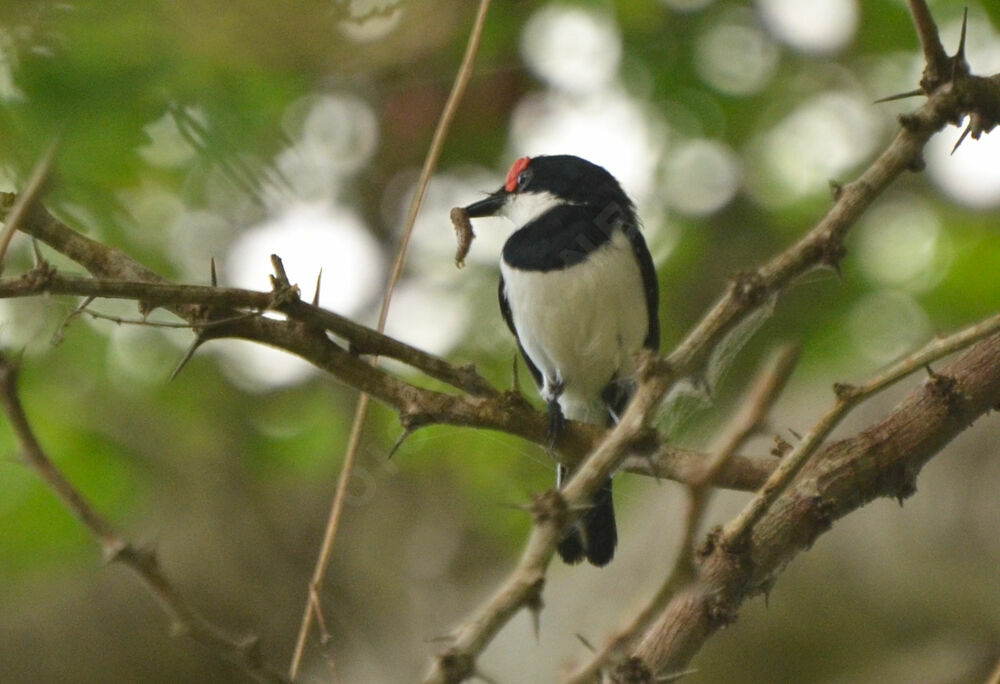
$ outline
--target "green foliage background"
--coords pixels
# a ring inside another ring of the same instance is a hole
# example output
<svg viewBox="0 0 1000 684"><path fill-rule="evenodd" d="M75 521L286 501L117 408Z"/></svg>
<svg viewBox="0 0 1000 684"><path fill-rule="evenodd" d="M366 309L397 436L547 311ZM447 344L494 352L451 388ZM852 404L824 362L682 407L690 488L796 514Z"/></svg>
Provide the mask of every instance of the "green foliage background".
<svg viewBox="0 0 1000 684"><path fill-rule="evenodd" d="M351 180L348 196L389 256L395 252L398 224L385 209L394 179L419 167L465 44L475 7L461 0L394 2L119 1L65 3L9 0L0 9L0 55L16 89L0 107L0 184L16 190L56 133L64 137L48 205L73 225L171 277L192 279L170 250L178 235L167 223L136 215L127 199L154 185L192 210L211 208L227 217L234 235L269 215L257 197L271 177L273 156L290 143L281 122L293 102L311 93L354 93L375 111L380 137L373 159ZM322 376L282 389L250 393L232 382L211 350L199 354L175 382L166 382L187 335L78 319L50 344L75 301L40 298L4 303L0 342L8 353L23 350L23 397L43 445L81 490L132 539L155 546L176 586L208 615L235 630L260 633L268 659L281 666L288 660L357 395ZM972 681L1000 654L997 529L995 423L961 438L921 479L921 491L901 510L878 503L839 525L779 581L767 610L758 600L696 660L692 682L853 681ZM551 465L541 450L506 436L439 427L422 430L386 461L399 429L392 413L377 407L368 421L361 464L325 593L333 645L344 681L409 681L438 637L511 565L530 522L510 505L550 485ZM77 523L19 462L10 429L1 427L0 470L0 681L242 681L240 673L184 640L168 639L165 621L134 580L117 567L101 568L95 547ZM711 138L742 152L766 129L811 96L844 86L865 89L878 66L915 57L919 51L903 2L864 1L855 40L833 55L808 55L782 46L776 74L765 89L742 98L716 92L692 68L701 32L748 3L720 0L697 12L678 13L655 1L585 3L615 20L623 36L623 83L682 136ZM556 568L546 598L542 643L534 645L526 619L514 622L483 663L502 682L547 679L565 659L583 656L572 634L582 630L595 642L665 573L676 541L680 488L618 477L623 533L622 559L604 573ZM858 265L852 240L841 277L821 273L793 289L736 360L714 397L716 408L727 408L756 361L775 340L796 339L806 345L796 381L776 414L776 430L804 430L827 404L832 381L858 379L874 369L845 324L855 304L880 288ZM665 347L675 343L725 287L728 276L761 262L807 229L829 205L829 193L818 191L774 209L741 192L721 211L704 218L668 216L675 244L660 269ZM543 87L520 61L523 23L542 2L494 2L473 78L445 147L439 168L458 173L472 163L498 171L511 160L507 140L510 113L521 96ZM1000 228L996 209L966 209L931 185L925 175L911 175L895 187L887 200L918 197L939 219L951 250L946 272L935 286L914 295L934 331L946 331L994 313L1000 300ZM471 267L464 292L477 314L450 359L476 365L501 387L509 385L511 350L493 303L495 271ZM172 167L150 165L139 151L150 142L148 126L166 115L189 112L197 153ZM343 22L387 18L402 6L404 19L380 42L352 43L337 29ZM678 439L703 448L725 410L698 413ZM30 268L32 251L22 235L4 265L5 276ZM970 4L974 23L998 26L1000 9L989 2ZM940 1L932 7L941 25L954 24L963 4ZM883 146L904 103L871 107L884 119ZM726 493L713 513L714 522L735 511L745 496ZM867 409L854 428L891 406L891 396ZM326 681L317 657L303 681ZM439 241L451 246L451 228L442 214Z"/></svg>

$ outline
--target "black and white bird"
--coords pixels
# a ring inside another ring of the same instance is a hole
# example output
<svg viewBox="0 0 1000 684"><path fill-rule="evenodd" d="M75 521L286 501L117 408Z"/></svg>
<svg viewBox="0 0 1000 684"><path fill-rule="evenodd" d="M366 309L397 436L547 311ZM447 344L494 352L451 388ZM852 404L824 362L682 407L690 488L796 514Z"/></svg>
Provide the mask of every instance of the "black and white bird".
<svg viewBox="0 0 1000 684"><path fill-rule="evenodd" d="M502 188L465 208L470 217L507 216L517 227L502 249L499 291L500 309L547 404L550 418L550 438L555 439L564 418L599 424L614 424L622 414L634 390L634 354L642 348L659 349L658 286L653 261L640 231L634 204L609 172L599 166L571 154L518 159L511 168ZM596 494L591 506L557 546L563 561L574 564L585 558L594 565L603 566L611 560L618 544L610 478ZM566 467L558 466L557 487L567 477Z"/></svg>

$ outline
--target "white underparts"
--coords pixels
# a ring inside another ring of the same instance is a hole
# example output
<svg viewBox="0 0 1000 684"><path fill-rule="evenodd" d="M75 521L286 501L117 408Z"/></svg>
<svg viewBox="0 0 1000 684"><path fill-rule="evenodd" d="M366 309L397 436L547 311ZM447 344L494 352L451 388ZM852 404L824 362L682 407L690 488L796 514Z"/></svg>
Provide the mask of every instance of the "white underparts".
<svg viewBox="0 0 1000 684"><path fill-rule="evenodd" d="M640 349L648 331L648 316L641 274L632 246L624 232L616 230L609 241L591 252L584 261L563 269L543 272L520 270L500 261L506 294L520 342L527 355L543 374L545 383L541 391L543 398L550 398L559 382L563 386L558 401L567 418L602 424L608 415L600 400L601 391L613 378L630 376L633 371L633 355Z"/></svg>

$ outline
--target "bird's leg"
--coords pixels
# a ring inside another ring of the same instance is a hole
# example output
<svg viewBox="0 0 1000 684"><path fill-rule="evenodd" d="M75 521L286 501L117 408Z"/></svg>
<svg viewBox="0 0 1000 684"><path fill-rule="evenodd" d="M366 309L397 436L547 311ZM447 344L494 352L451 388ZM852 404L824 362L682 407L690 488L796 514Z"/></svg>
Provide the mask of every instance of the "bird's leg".
<svg viewBox="0 0 1000 684"><path fill-rule="evenodd" d="M564 427L566 421L558 401L564 390L564 385L562 381L558 379L554 380L548 379L545 384L545 397L547 405L548 418L547 437L548 448L552 450Z"/></svg>

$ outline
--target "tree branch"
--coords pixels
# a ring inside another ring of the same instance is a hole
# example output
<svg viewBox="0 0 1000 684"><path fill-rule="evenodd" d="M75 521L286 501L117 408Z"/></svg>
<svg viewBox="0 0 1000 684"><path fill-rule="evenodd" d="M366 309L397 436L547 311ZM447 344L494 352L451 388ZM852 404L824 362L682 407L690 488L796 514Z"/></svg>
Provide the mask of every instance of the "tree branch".
<svg viewBox="0 0 1000 684"><path fill-rule="evenodd" d="M63 253L101 276L113 276L108 278L78 278L61 275L44 263L20 277L0 280L0 298L32 296L43 293L134 300L140 302L145 312L161 307L170 309L192 324L214 322L204 308L279 312L310 327L328 331L345 340L353 353L380 356L396 359L436 379L476 396L495 396L500 393L470 365L457 367L440 358L362 325L336 313L302 301L297 297L279 297L274 293L224 287L175 284L150 271L143 274L148 280L130 280L121 267L126 262L113 258L113 249L91 241L84 250L68 249ZM53 238L71 230L53 219L22 226L24 231L55 247ZM107 267L122 274L117 277L108 272L101 273L100 263L115 264ZM75 245L77 241L67 240L63 244ZM130 269L139 265L132 261ZM79 260L83 256L90 257L85 261Z"/></svg>
<svg viewBox="0 0 1000 684"><path fill-rule="evenodd" d="M906 498L915 492L915 478L924 464L956 436L1000 402L1000 334L985 339L936 374L939 380L930 379L914 390L882 420L853 437L827 444L811 459L789 489L783 492L753 527L742 550L725 545L719 531L711 535L703 548L696 581L673 599L633 654L644 663L646 674L682 670L712 633L735 620L741 602L771 587L775 577L798 553L808 548L835 521L878 497Z"/></svg>
<svg viewBox="0 0 1000 684"><path fill-rule="evenodd" d="M949 381L930 371L928 364L963 348L1000 330L1000 313L948 337L933 340L918 351L902 359L861 386L839 384L835 386L837 400L833 406L783 459L781 463L761 489L741 513L724 528L722 541L732 550L740 550L754 526L791 482L819 446L847 414L863 401L921 368L927 368L932 381L945 387Z"/></svg>
<svg viewBox="0 0 1000 684"><path fill-rule="evenodd" d="M629 450L653 418L667 392L685 377L700 377L714 348L747 317L777 296L797 278L818 265L836 268L845 253L843 242L848 231L882 191L905 171L923 169L922 149L932 135L952 121L959 119L972 107L975 88L969 88L969 78L962 78L938 87L918 111L901 119L901 129L886 149L856 180L838 189L832 208L805 236L756 271L739 275L726 293L672 353L665 360L645 358L639 365L640 384L620 422L576 469L566 485L552 496L563 499L538 518L520 561L487 602L478 608L455 632L452 646L433 657L424 682L454 682L474 675L476 657L518 607L532 605L563 526L571 525L606 479L620 466Z"/></svg>
<svg viewBox="0 0 1000 684"><path fill-rule="evenodd" d="M42 293L136 299L144 308L163 307L200 329L203 341L233 337L264 343L297 355L348 385L371 392L376 399L398 412L405 428L415 429L431 423L500 430L539 444L546 444L547 416L534 408L518 393L496 391L469 366L454 367L439 358L299 299L275 298L275 293L205 286L175 284L145 268L120 251L84 237L42 210L37 210L23 221L20 228L95 273L97 279L64 277L44 264L17 278L0 279L0 297L36 296ZM684 481L693 475L703 454L672 447L657 439L657 444L629 460L624 469L637 474ZM416 386L363 361L354 353L355 341L364 352L375 352L397 359L456 387L461 385L472 397L443 393ZM718 475L717 486L750 491L757 489L777 464L775 459L738 456ZM574 465L599 442L605 430L571 421L557 444L556 454L565 465ZM288 316L289 321L239 315L248 311L264 311L273 307ZM346 338L352 347L346 350L321 334L324 329ZM14 196L0 192L0 210L12 203Z"/></svg>
<svg viewBox="0 0 1000 684"><path fill-rule="evenodd" d="M107 520L101 516L55 465L41 447L24 411L17 392L17 366L0 353L0 401L19 443L24 460L70 512L76 516L100 545L105 562L119 562L136 575L172 621L172 633L188 636L235 664L256 681L273 683L287 681L264 663L257 637L234 638L192 609L166 577L154 553L150 550L136 547L121 537Z"/></svg>
<svg viewBox="0 0 1000 684"><path fill-rule="evenodd" d="M739 408L722 432L712 456L700 464L699 472L688 486L688 504L684 530L676 559L666 579L650 601L630 619L629 624L612 637L588 661L569 676L567 681L573 684L586 684L593 681L610 664L617 663L628 653L627 649L640 637L680 588L692 580L695 572L695 537L701 526L712 492L711 483L749 437L760 428L783 389L794 368L798 355L797 347L785 346L772 356L761 370L742 401L738 403Z"/></svg>

